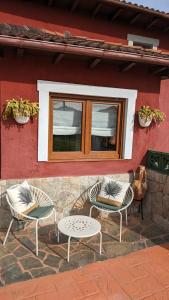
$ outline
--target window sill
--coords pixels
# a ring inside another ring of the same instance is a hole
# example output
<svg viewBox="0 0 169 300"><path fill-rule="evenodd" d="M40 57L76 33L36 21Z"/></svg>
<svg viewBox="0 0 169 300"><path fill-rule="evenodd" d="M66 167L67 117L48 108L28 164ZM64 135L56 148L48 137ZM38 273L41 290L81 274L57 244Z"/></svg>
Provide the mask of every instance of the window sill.
<svg viewBox="0 0 169 300"><path fill-rule="evenodd" d="M107 158L97 159L99 158L93 159L94 158L90 159L89 158L85 159L54 159L46 161L44 162L51 163L61 163L65 162L63 163L80 162L96 162L111 161L122 161L131 160L132 158L131 159L117 158L109 158L105 159Z"/></svg>

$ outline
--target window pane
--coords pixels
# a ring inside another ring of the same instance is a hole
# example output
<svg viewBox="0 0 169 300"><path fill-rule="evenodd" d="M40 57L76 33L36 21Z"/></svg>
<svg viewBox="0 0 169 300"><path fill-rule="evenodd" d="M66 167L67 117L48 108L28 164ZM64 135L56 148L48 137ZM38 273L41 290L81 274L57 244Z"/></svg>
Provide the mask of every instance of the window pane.
<svg viewBox="0 0 169 300"><path fill-rule="evenodd" d="M152 44L148 44L140 42L133 42L133 46L137 46L141 47L145 49L153 49L153 45Z"/></svg>
<svg viewBox="0 0 169 300"><path fill-rule="evenodd" d="M118 105L114 104L96 104L96 103L92 105L92 117L91 144L91 150L94 151L115 151L116 149L116 137L117 121L118 109Z"/></svg>
<svg viewBox="0 0 169 300"><path fill-rule="evenodd" d="M81 151L81 133L82 113L82 103L69 101L59 100L54 100L53 103L53 151L56 152Z"/></svg>

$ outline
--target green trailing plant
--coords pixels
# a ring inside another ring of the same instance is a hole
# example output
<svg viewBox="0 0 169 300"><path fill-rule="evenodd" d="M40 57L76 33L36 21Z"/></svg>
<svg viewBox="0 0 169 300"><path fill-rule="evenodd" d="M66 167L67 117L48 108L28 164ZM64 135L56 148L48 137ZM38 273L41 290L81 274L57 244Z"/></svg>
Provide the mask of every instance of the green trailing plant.
<svg viewBox="0 0 169 300"><path fill-rule="evenodd" d="M8 100L7 99L2 115L3 120L6 120L12 117L14 118L19 116L32 117L32 118L37 117L39 110L39 106L37 102L32 102L28 99L20 98L13 98Z"/></svg>
<svg viewBox="0 0 169 300"><path fill-rule="evenodd" d="M151 108L150 106L141 106L141 107L138 112L138 114L140 118L145 120L146 121L151 120L156 124L158 124L164 121L166 116L164 112L163 112L158 109Z"/></svg>
<svg viewBox="0 0 169 300"><path fill-rule="evenodd" d="M153 112L153 121L158 124L164 121L166 116L164 112L163 112L158 109L154 109Z"/></svg>
<svg viewBox="0 0 169 300"><path fill-rule="evenodd" d="M140 110L139 108L138 114L140 118L146 120L144 121L152 120L153 116L153 114L152 110L150 106L141 106Z"/></svg>

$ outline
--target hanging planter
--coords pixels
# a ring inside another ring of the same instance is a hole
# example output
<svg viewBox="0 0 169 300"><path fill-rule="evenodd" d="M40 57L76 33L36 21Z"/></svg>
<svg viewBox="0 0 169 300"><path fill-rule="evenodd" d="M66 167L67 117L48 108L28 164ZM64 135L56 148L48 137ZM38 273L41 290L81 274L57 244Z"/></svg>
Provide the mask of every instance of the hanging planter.
<svg viewBox="0 0 169 300"><path fill-rule="evenodd" d="M139 123L141 127L145 128L150 126L152 121L152 117L148 119L144 118L142 118L139 114L138 119L139 117Z"/></svg>
<svg viewBox="0 0 169 300"><path fill-rule="evenodd" d="M21 98L17 99L13 98L8 100L3 111L2 116L3 120L5 120L5 121L11 118L12 118L19 124L26 124L31 119L29 118L33 118L37 117L39 110L39 106L37 102L30 102L30 100Z"/></svg>
<svg viewBox="0 0 169 300"><path fill-rule="evenodd" d="M29 122L30 118L29 116L17 115L19 116L16 116L14 117L15 121L19 124L25 124Z"/></svg>
<svg viewBox="0 0 169 300"><path fill-rule="evenodd" d="M158 125L165 120L165 114L161 111L158 109L154 109L149 106L141 106L141 107L138 112L138 118L140 126L144 128L149 127L154 123L156 125Z"/></svg>

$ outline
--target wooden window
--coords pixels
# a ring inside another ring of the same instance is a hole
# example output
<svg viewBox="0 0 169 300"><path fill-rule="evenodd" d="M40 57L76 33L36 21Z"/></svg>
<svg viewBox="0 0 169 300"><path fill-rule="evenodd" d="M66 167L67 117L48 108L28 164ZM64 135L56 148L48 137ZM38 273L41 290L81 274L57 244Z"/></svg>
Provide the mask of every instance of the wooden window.
<svg viewBox="0 0 169 300"><path fill-rule="evenodd" d="M124 100L120 99L101 98L95 97L89 97L70 95L50 94L50 98L49 129L49 160L89 160L112 159L118 159L122 157L123 124L124 114Z"/></svg>

